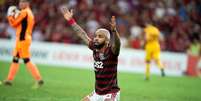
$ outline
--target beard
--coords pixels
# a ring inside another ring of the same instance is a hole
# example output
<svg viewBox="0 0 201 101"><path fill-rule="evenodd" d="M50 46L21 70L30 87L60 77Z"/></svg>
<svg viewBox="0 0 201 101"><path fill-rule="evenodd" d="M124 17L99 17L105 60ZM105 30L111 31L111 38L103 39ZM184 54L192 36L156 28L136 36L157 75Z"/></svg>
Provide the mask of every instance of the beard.
<svg viewBox="0 0 201 101"><path fill-rule="evenodd" d="M94 42L94 46L96 49L100 49L104 47L105 43L103 43L99 44L98 42Z"/></svg>

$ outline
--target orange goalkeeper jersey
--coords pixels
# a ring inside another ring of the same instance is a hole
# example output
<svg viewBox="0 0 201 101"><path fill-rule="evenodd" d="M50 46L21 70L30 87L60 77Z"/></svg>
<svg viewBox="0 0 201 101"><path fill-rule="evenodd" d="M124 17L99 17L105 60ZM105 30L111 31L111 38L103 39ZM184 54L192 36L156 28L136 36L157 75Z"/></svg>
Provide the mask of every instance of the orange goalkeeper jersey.
<svg viewBox="0 0 201 101"><path fill-rule="evenodd" d="M9 23L12 27L16 28L16 41L27 41L25 40L29 41L27 40L31 41L31 37L34 24L34 16L30 8L28 7L22 10L21 11L18 17L16 18L12 17L14 16L9 16L8 19Z"/></svg>

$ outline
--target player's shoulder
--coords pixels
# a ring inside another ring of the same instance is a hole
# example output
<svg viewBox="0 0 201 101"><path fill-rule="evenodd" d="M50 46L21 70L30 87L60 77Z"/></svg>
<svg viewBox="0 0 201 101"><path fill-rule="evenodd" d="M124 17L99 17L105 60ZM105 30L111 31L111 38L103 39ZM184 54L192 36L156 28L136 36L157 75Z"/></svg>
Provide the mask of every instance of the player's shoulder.
<svg viewBox="0 0 201 101"><path fill-rule="evenodd" d="M94 50L95 49L93 41L89 41L88 48L92 50Z"/></svg>

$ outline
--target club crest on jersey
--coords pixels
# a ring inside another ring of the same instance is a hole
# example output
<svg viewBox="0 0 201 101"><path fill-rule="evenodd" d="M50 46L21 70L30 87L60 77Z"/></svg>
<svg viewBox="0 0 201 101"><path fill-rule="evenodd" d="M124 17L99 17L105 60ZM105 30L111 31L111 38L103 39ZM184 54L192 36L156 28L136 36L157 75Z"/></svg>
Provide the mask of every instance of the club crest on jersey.
<svg viewBox="0 0 201 101"><path fill-rule="evenodd" d="M106 58L103 53L99 53L99 56L100 60L105 60Z"/></svg>

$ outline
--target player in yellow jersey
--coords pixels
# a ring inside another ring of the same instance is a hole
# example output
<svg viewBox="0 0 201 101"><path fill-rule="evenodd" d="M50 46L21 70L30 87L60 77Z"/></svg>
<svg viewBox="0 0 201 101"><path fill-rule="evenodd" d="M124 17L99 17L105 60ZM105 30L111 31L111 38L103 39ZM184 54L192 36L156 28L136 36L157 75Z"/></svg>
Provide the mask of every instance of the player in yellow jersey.
<svg viewBox="0 0 201 101"><path fill-rule="evenodd" d="M160 43L159 45L160 32L158 28L152 25L148 25L144 28L145 36L145 47L146 55L145 59L146 63L146 70L145 75L146 73L145 78L147 80L149 80L150 76L150 64L151 60L154 60L161 71L162 78L163 77L165 76L164 67L161 62L160 59Z"/></svg>

